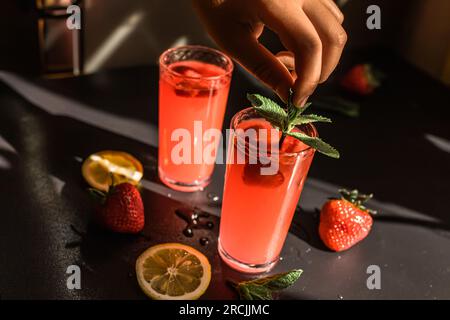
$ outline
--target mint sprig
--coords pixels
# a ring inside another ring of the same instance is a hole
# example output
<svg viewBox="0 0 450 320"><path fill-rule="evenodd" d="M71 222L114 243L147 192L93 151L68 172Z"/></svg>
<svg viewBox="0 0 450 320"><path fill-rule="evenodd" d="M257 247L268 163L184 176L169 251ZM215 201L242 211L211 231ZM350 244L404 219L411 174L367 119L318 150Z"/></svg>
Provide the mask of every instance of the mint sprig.
<svg viewBox="0 0 450 320"><path fill-rule="evenodd" d="M277 103L270 99L260 95L256 94L248 94L247 96L248 100L252 103L253 108L263 117L273 124L273 125L279 129L283 128L287 119L288 119L288 115L284 109L280 107Z"/></svg>
<svg viewBox="0 0 450 320"><path fill-rule="evenodd" d="M258 94L247 94L247 97L250 102L259 115L269 121L273 126L277 128L282 132L282 136L280 139L280 150L286 136L290 136L299 140L305 144L330 157L335 158L339 158L340 156L339 152L334 148L317 137L312 137L300 132L292 132L292 130L295 126L305 124L316 122L324 122L328 123L332 122L331 119L319 115L311 114L303 114L311 104L310 102L299 108L293 104L293 93L291 89L288 101L287 106L284 108L272 100Z"/></svg>
<svg viewBox="0 0 450 320"><path fill-rule="evenodd" d="M253 280L247 281L243 281L235 284L235 288L238 292L241 300L272 300L274 292L282 290L292 285L298 280L301 275L303 271L299 269L295 270L292 270L288 272L276 274L271 276L264 277Z"/></svg>

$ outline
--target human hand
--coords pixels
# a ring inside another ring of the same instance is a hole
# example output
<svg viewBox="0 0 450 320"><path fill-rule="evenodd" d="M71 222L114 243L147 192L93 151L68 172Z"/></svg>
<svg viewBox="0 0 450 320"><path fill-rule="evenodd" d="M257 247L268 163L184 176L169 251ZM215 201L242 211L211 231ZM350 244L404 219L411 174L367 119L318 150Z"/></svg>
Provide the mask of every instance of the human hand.
<svg viewBox="0 0 450 320"><path fill-rule="evenodd" d="M294 88L294 103L298 106L303 106L318 84L324 82L330 75L337 65L348 36L342 27L343 15L332 0L193 0L193 4L211 36L222 49L248 70L274 90L285 102L288 96L289 88ZM275 55L257 41L263 31L265 25L278 34L279 38L288 51L282 51Z"/></svg>

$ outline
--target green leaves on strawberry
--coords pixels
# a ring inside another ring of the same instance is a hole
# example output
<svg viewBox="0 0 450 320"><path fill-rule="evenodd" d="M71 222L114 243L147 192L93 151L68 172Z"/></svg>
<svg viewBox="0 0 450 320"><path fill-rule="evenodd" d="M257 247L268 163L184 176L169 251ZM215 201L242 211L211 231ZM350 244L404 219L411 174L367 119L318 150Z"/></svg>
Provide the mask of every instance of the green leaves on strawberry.
<svg viewBox="0 0 450 320"><path fill-rule="evenodd" d="M108 230L119 233L139 233L144 227L145 219L143 202L140 194L136 187L129 183L122 183L117 185L111 185L108 192L106 193L93 188L89 189L90 193L98 199L100 203L96 209L96 219L99 224Z"/></svg>
<svg viewBox="0 0 450 320"><path fill-rule="evenodd" d="M284 108L282 107L272 100L258 94L248 94L246 98L251 102L253 107L259 115L267 120L276 128L282 132L282 136L280 140L280 150L286 136L290 136L299 140L305 144L330 157L335 158L339 158L340 156L339 152L334 148L317 137L312 137L300 132L292 132L295 126L316 122L324 122L328 123L332 122L331 119L319 115L311 114L304 114L304 113L312 103L308 103L301 107L295 106L292 101L293 93L291 89L287 106Z"/></svg>
<svg viewBox="0 0 450 320"><path fill-rule="evenodd" d="M356 189L349 191L345 189L340 189L339 192L340 193L342 198L348 201L354 205L358 208L371 214L375 215L377 212L364 206L364 203L373 198L373 194L360 194Z"/></svg>

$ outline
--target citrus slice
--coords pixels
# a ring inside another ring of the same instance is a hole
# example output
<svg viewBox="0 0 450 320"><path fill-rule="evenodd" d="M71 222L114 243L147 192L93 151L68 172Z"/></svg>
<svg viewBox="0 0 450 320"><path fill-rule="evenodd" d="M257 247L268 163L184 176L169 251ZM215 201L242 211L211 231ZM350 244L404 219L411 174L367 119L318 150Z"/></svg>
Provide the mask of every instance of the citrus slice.
<svg viewBox="0 0 450 320"><path fill-rule="evenodd" d="M82 174L87 183L94 188L107 192L112 182L111 179L111 173L113 176L114 184L119 184L124 182L128 182L136 186L142 178L143 174L143 168L141 163L131 155L125 152L108 150L95 153L89 156L84 162L82 166Z"/></svg>
<svg viewBox="0 0 450 320"><path fill-rule="evenodd" d="M146 295L153 299L162 300L194 300L199 298L205 292L209 285L211 277L211 267L207 258L200 252L189 246L177 243L167 243L151 247L141 254L136 263L136 274L139 285Z"/></svg>

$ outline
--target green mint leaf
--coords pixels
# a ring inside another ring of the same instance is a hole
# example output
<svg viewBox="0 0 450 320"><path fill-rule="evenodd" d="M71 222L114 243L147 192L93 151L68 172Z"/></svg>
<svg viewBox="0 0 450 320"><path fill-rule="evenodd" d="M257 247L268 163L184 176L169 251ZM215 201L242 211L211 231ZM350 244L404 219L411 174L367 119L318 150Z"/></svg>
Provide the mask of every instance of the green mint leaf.
<svg viewBox="0 0 450 320"><path fill-rule="evenodd" d="M246 300L269 300L273 299L273 291L278 291L287 288L295 283L299 278L303 271L299 269L283 273L281 273L248 281L244 281L237 284L236 289L237 289L241 299Z"/></svg>
<svg viewBox="0 0 450 320"><path fill-rule="evenodd" d="M288 109L288 119L289 123L291 123L296 119L301 116L301 109L295 107Z"/></svg>
<svg viewBox="0 0 450 320"><path fill-rule="evenodd" d="M258 113L260 115L270 122L276 127L284 129L286 123L288 119L288 116L285 110L275 102L268 98L262 96L258 94L247 94L247 99L251 102L253 107Z"/></svg>
<svg viewBox="0 0 450 320"><path fill-rule="evenodd" d="M276 274L276 275L266 277L255 280L255 283L261 284L273 290L281 290L287 288L292 285L298 280L301 275L303 271L300 269L294 270L288 272Z"/></svg>
<svg viewBox="0 0 450 320"><path fill-rule="evenodd" d="M295 138L296 138L304 143L309 146L315 149L319 152L333 158L339 158L340 156L339 152L334 148L317 137L312 137L300 132L287 132L286 134Z"/></svg>
<svg viewBox="0 0 450 320"><path fill-rule="evenodd" d="M264 286L252 284L251 283L249 284L244 285L240 285L239 284L238 289L240 293L240 298L243 300L272 300L273 298L272 291L268 288Z"/></svg>
<svg viewBox="0 0 450 320"><path fill-rule="evenodd" d="M299 108L300 112L300 114L301 114L309 108L312 104L313 103L310 102L306 103L303 107Z"/></svg>
<svg viewBox="0 0 450 320"><path fill-rule="evenodd" d="M316 122L325 122L329 123L333 122L329 118L318 115L312 114L309 114L305 115L301 115L292 121L293 125L299 125Z"/></svg>
<svg viewBox="0 0 450 320"><path fill-rule="evenodd" d="M253 298L248 287L244 286L237 286L237 291L238 289L239 296L241 300L253 300Z"/></svg>

